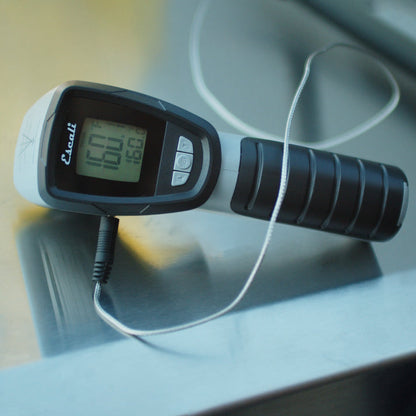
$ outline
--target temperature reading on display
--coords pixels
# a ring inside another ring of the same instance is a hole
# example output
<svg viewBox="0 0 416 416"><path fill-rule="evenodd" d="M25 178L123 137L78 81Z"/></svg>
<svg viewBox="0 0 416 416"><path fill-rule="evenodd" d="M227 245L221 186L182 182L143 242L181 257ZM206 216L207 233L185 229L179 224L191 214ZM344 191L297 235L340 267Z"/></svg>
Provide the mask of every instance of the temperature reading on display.
<svg viewBox="0 0 416 416"><path fill-rule="evenodd" d="M125 182L138 182L140 177L147 132L144 128L126 124L90 118L86 118L81 131L76 166L76 174L102 179Z"/></svg>

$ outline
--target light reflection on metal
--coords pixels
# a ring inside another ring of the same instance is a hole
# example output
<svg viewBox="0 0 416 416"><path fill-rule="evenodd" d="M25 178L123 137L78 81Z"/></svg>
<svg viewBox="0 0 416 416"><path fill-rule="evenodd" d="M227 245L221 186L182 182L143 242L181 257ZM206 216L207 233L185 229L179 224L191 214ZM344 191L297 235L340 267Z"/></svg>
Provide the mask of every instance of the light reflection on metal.
<svg viewBox="0 0 416 416"><path fill-rule="evenodd" d="M162 269L170 266L176 263L188 253L192 252L197 242L190 232L183 228L183 223L176 224L172 221L173 215L169 216L135 217L122 217L120 223L119 234L124 243L132 252L132 254L142 261L158 269Z"/></svg>

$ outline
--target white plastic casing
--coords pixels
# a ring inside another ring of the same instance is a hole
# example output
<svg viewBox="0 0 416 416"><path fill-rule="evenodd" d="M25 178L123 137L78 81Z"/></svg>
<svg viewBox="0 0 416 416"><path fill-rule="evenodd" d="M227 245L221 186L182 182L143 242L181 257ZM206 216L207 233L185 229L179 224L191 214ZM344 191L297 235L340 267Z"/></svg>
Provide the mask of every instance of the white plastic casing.
<svg viewBox="0 0 416 416"><path fill-rule="evenodd" d="M239 171L241 147L241 141L245 136L227 133L222 133L218 132L221 149L221 167L217 183L210 197L201 207L203 209L230 213L234 213L231 209L230 203L234 193L237 181Z"/></svg>
<svg viewBox="0 0 416 416"><path fill-rule="evenodd" d="M56 88L43 95L29 110L24 117L19 134L15 152L14 169L14 184L19 193L26 199L36 204L47 207L49 207L42 198L39 192L38 175L39 177L38 169L40 158L42 140L42 133L46 120L47 112Z"/></svg>

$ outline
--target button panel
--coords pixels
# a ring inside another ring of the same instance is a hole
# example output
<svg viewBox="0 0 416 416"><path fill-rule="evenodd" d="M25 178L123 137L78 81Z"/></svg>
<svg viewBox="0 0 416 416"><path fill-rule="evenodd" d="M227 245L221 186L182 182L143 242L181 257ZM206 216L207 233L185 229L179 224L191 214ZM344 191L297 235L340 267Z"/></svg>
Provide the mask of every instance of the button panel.
<svg viewBox="0 0 416 416"><path fill-rule="evenodd" d="M172 187L184 185L187 181L190 175L192 169L193 161L193 145L191 141L187 138L181 135L178 140L174 163L174 170L172 174L171 185Z"/></svg>

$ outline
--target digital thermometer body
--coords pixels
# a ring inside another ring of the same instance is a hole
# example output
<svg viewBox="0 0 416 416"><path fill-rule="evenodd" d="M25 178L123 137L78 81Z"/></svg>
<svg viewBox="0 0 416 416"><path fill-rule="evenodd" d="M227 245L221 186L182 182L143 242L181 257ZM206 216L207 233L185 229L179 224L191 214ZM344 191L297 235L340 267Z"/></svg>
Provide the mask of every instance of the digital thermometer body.
<svg viewBox="0 0 416 416"><path fill-rule="evenodd" d="M77 81L63 84L45 95L26 114L20 131L15 155L14 178L16 188L27 199L40 205L63 210L98 215L143 215L181 211L198 207L232 212L266 220L270 218L279 187L283 147L282 143L227 134L218 134L214 127L204 120L167 102L128 90L97 84ZM278 217L280 222L342 234L366 240L382 241L393 237L400 228L407 208L408 192L407 178L397 167L292 145L289 152L289 177L286 195Z"/></svg>

